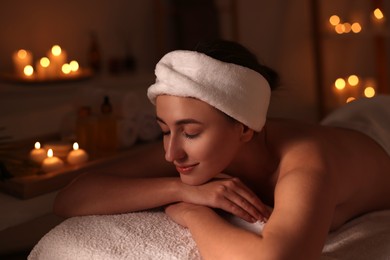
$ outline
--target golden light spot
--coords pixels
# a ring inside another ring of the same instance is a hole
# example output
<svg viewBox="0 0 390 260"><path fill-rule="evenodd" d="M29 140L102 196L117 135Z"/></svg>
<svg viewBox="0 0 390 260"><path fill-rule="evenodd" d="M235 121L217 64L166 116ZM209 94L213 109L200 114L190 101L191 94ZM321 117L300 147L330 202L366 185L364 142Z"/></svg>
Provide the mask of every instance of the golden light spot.
<svg viewBox="0 0 390 260"><path fill-rule="evenodd" d="M71 72L71 68L69 64L67 63L66 63L62 65L62 69L61 67L63 73L65 74L69 74Z"/></svg>
<svg viewBox="0 0 390 260"><path fill-rule="evenodd" d="M27 56L27 51L23 49L21 49L17 52L17 56L21 59L25 59Z"/></svg>
<svg viewBox="0 0 390 260"><path fill-rule="evenodd" d="M335 85L336 89L341 90L343 90L345 88L346 84L345 80L342 78L338 78L337 80L336 78Z"/></svg>
<svg viewBox="0 0 390 260"><path fill-rule="evenodd" d="M359 77L355 75L351 75L348 77L348 81L349 85L353 86L357 86L359 83Z"/></svg>
<svg viewBox="0 0 390 260"><path fill-rule="evenodd" d="M375 96L375 89L372 87L366 87L364 91L364 95L368 98L371 98Z"/></svg>
<svg viewBox="0 0 390 260"><path fill-rule="evenodd" d="M44 57L40 59L40 65L45 68L47 68L50 64L50 60L46 57Z"/></svg>
<svg viewBox="0 0 390 260"><path fill-rule="evenodd" d="M69 63L71 71L75 72L76 71L79 69L79 65L77 61L74 60Z"/></svg>
<svg viewBox="0 0 390 260"><path fill-rule="evenodd" d="M338 25L340 23L340 19L339 16L335 15L332 15L329 19L330 24L334 26Z"/></svg>
<svg viewBox="0 0 390 260"><path fill-rule="evenodd" d="M376 19L380 20L384 18L384 16L382 12L379 8L376 8L373 13Z"/></svg>
<svg viewBox="0 0 390 260"><path fill-rule="evenodd" d="M54 45L51 49L51 51L54 56L58 56L60 55L62 51L60 46L58 45Z"/></svg>
<svg viewBox="0 0 390 260"><path fill-rule="evenodd" d="M357 33L359 33L362 29L361 25L357 22L356 22L352 24L351 27L352 32Z"/></svg>
<svg viewBox="0 0 390 260"><path fill-rule="evenodd" d="M354 97L349 97L348 99L347 97L346 103L349 103L357 99Z"/></svg>
<svg viewBox="0 0 390 260"><path fill-rule="evenodd" d="M34 72L34 70L32 66L30 65L28 65L24 67L24 74L27 76L32 76Z"/></svg>
<svg viewBox="0 0 390 260"><path fill-rule="evenodd" d="M335 29L336 33L341 34L343 34L345 31L345 25L343 24L339 24L337 25L336 25Z"/></svg>
<svg viewBox="0 0 390 260"><path fill-rule="evenodd" d="M344 32L347 33L351 32L351 24L349 23L345 23L343 24L344 26Z"/></svg>

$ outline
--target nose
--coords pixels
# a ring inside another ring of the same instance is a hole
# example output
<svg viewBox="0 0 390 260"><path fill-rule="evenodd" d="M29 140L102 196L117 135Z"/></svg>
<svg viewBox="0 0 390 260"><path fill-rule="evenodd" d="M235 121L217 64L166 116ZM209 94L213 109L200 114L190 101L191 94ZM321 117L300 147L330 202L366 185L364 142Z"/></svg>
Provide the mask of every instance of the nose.
<svg viewBox="0 0 390 260"><path fill-rule="evenodd" d="M179 161L181 160L186 156L179 139L178 141L177 138L176 138L172 136L167 136L165 140L164 139L165 154L165 158L168 162Z"/></svg>

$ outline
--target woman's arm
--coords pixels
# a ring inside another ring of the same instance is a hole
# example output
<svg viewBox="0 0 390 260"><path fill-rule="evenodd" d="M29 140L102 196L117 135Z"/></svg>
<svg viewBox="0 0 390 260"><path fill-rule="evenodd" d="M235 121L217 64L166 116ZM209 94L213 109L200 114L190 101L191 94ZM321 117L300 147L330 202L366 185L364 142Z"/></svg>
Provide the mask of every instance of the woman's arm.
<svg viewBox="0 0 390 260"><path fill-rule="evenodd" d="M54 213L63 216L68 217L81 215L102 214L110 214L123 213L140 210L153 208L177 201L175 192L180 181L176 176L176 172L174 168L164 160L164 152L160 141L154 144L150 144L132 157L124 159L107 167L98 170L85 173L81 175L59 192L54 203Z"/></svg>
<svg viewBox="0 0 390 260"><path fill-rule="evenodd" d="M161 143L155 143L135 156L100 170L83 174L66 187L57 195L54 205L55 214L66 217L97 214L117 214L149 209L181 201L223 209L250 222L264 217L269 218L269 213L267 209L252 191L237 179L233 178L227 178L215 180L200 186L190 186L181 182L176 171L173 166L165 161Z"/></svg>
<svg viewBox="0 0 390 260"><path fill-rule="evenodd" d="M206 207L182 203L172 205L166 208L166 213L176 222L184 226L188 227L204 259L243 259L247 260L254 259L319 259L332 219L334 210L333 198L330 193L331 189L330 180L323 174L310 171L289 172L278 182L275 197L275 208L261 235L252 233L233 226L226 222L210 209Z"/></svg>

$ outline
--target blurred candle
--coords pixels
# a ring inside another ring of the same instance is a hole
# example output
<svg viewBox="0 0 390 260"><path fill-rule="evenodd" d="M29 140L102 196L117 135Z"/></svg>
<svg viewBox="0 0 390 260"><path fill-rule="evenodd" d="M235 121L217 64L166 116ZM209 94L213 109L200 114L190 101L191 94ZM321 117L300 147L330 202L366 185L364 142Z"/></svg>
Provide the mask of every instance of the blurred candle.
<svg viewBox="0 0 390 260"><path fill-rule="evenodd" d="M20 49L13 54L13 60L15 72L15 74L19 76L23 76L25 75L24 72L25 67L29 65L32 65L32 57L33 59L31 52L28 51L24 49Z"/></svg>
<svg viewBox="0 0 390 260"><path fill-rule="evenodd" d="M65 51L61 49L62 48L58 45L54 45L48 53L48 55L47 55L50 61L51 65L56 74L56 76L60 76L61 74L61 69L64 63L65 64L67 60L67 55Z"/></svg>
<svg viewBox="0 0 390 260"><path fill-rule="evenodd" d="M53 72L51 71L52 67L51 65L50 67L50 62L49 58L45 57L42 57L42 58L38 60L35 67L37 76L40 79L46 79L51 77L52 75L53 77Z"/></svg>
<svg viewBox="0 0 390 260"><path fill-rule="evenodd" d="M68 155L67 160L69 164L74 165L83 163L87 161L88 161L88 155L85 150L81 149L79 149L79 146L77 142L76 141L73 145L73 149Z"/></svg>
<svg viewBox="0 0 390 260"><path fill-rule="evenodd" d="M42 148L39 142L36 142L32 151L31 149L30 155L30 159L34 162L38 164L41 164L42 162L46 157L46 150Z"/></svg>
<svg viewBox="0 0 390 260"><path fill-rule="evenodd" d="M44 159L42 164L42 168L44 172L49 172L57 170L63 167L64 165L63 161L60 158L53 156L53 150L51 149L49 149L47 153L47 158Z"/></svg>
<svg viewBox="0 0 390 260"><path fill-rule="evenodd" d="M28 65L24 67L23 73L23 77L26 78L32 78L34 74L34 70L33 66L29 65Z"/></svg>

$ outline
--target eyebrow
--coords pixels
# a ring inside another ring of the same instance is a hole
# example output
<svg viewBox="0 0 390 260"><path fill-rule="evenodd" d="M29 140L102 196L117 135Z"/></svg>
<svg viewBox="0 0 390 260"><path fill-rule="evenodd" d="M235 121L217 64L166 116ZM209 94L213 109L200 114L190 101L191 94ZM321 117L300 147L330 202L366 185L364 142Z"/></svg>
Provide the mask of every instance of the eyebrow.
<svg viewBox="0 0 390 260"><path fill-rule="evenodd" d="M190 118L188 119L182 119L175 122L175 125L194 124L202 124L201 122L194 119L190 119ZM156 115L156 120L166 125L166 123L162 119L157 116Z"/></svg>

